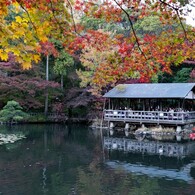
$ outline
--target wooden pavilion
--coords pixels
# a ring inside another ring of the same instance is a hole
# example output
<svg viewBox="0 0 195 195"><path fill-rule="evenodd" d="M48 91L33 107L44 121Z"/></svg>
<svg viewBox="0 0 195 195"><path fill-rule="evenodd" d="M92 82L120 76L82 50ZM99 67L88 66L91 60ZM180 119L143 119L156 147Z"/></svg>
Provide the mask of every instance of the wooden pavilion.
<svg viewBox="0 0 195 195"><path fill-rule="evenodd" d="M155 83L153 84L121 84L115 87L103 96L107 99L106 100L104 111L104 120L109 122L111 128L118 122L123 122L127 124L126 128L130 124L156 124L161 125L161 124L181 126L195 123L195 83Z"/></svg>

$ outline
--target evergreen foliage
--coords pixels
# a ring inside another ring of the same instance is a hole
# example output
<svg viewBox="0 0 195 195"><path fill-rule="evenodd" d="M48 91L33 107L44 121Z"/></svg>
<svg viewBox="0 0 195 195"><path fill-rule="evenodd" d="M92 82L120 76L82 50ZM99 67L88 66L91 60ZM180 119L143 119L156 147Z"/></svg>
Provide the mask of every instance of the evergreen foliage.
<svg viewBox="0 0 195 195"><path fill-rule="evenodd" d="M173 82L178 83L183 83L188 82L190 78L190 74L192 70L192 68L181 68L183 69L179 70L174 78Z"/></svg>
<svg viewBox="0 0 195 195"><path fill-rule="evenodd" d="M26 113L22 111L22 107L20 106L18 102L11 100L13 101L8 101L6 105L2 108L4 109L0 111L0 121L12 123L15 122L20 121L26 118L27 116L27 114Z"/></svg>

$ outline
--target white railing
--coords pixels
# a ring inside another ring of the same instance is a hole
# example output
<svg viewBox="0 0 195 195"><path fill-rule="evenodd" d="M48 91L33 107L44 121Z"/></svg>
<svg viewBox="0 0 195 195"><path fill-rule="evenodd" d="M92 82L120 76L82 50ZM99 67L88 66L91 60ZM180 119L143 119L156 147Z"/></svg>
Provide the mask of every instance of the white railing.
<svg viewBox="0 0 195 195"><path fill-rule="evenodd" d="M173 112L155 111L144 111L126 110L104 110L104 119L107 120L121 121L122 120L127 121L152 122L171 122L173 123L177 121L177 122L182 123L191 123L195 122L195 111L191 112Z"/></svg>

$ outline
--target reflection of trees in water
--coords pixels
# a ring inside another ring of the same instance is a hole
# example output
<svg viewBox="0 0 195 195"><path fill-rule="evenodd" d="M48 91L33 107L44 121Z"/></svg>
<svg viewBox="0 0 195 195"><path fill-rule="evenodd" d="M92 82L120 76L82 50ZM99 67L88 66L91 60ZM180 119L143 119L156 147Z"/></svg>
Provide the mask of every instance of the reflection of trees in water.
<svg viewBox="0 0 195 195"><path fill-rule="evenodd" d="M79 169L78 179L78 183L76 187L78 194L84 194L88 195L92 194L96 195L105 194L121 194L119 195L128 194L134 195L151 194L157 194L160 190L159 184L157 179L153 178L149 180L146 176L139 176L128 174L127 174L121 170L117 170L115 171L111 170L107 171L100 168L97 168L92 171L85 171L81 169Z"/></svg>
<svg viewBox="0 0 195 195"><path fill-rule="evenodd" d="M154 179L149 179L145 176L141 176L129 174L122 170L117 170L107 169L106 165L102 164L102 155L99 155L102 153L102 149L101 142L100 144L96 144L93 154L93 159L89 166L86 169L78 168L78 181L76 187L76 194L95 195L106 194L132 194L137 195L158 193L160 189L158 182L158 179L152 178Z"/></svg>
<svg viewBox="0 0 195 195"><path fill-rule="evenodd" d="M160 190L160 184L159 184L157 179L155 178L150 179L150 180L145 176L139 177L141 176L134 176L136 177L132 179L137 182L136 185L134 181L134 185L133 189L135 190L132 190L130 194L132 195L136 195L140 194L138 195L153 194L158 194Z"/></svg>
<svg viewBox="0 0 195 195"><path fill-rule="evenodd" d="M76 190L78 194L90 194L97 195L101 194L101 181L102 175L100 170L98 169L91 171L93 172L87 171L85 171L81 169L78 169L78 182L76 186Z"/></svg>
<svg viewBox="0 0 195 195"><path fill-rule="evenodd" d="M70 178L72 177L66 178L64 177L64 173L58 172L57 172L51 175L51 189L48 194L49 195L61 195L70 194L73 184L71 183L74 183L75 179L74 177Z"/></svg>
<svg viewBox="0 0 195 195"><path fill-rule="evenodd" d="M119 169L115 170L109 168L104 164L102 162L102 149L100 137L94 136L92 132L89 132L85 129L79 128L79 126L71 127L71 134L64 125L55 127L50 125L42 127L35 125L30 129L25 127L23 130L28 129L30 132L30 136L17 147L10 151L4 147L0 147L0 191L7 195L25 194L32 195L43 195L43 185L44 183L45 194L50 195L81 194L87 195L104 194L140 194L157 194L162 188L161 179L151 178L150 179L146 176L140 176L129 173ZM169 188L169 184L166 184L162 187ZM148 165L152 164L149 158ZM115 155L116 159L118 159L119 155ZM134 160L138 162L139 158ZM45 131L43 129L47 127ZM47 168L45 172L45 167Z"/></svg>
<svg viewBox="0 0 195 195"><path fill-rule="evenodd" d="M30 133L28 138L20 143L17 148L15 148L11 151L7 150L6 147L1 147L0 150L0 182L1 192L11 195L20 194L37 194L35 195L44 194L68 194L67 191L70 192L76 181L77 174L77 170L76 168L84 164L89 164L90 160L92 157L92 148L88 148L86 138L86 129L81 129L83 130L72 128L73 136L68 135L68 131L65 125L61 126L57 125L58 126L47 125L34 126L28 125ZM27 128L23 126L22 131ZM57 193L58 189L62 190Z"/></svg>

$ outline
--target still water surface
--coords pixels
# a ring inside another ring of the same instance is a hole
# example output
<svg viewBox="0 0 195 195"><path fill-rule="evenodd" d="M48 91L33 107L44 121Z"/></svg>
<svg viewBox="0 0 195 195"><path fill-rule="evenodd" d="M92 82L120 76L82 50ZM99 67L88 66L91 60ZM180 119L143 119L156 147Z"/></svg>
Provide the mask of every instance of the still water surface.
<svg viewBox="0 0 195 195"><path fill-rule="evenodd" d="M83 125L55 125L20 125L9 127L0 126L1 131L12 133L18 131L23 132L27 138L13 144L9 144L0 146L0 195L72 195L76 194L89 195L140 195L144 194L149 195L190 195L195 194L195 155L181 158L160 156L126 152L122 150L111 150L104 146L103 142L104 138L101 137L99 132L91 129Z"/></svg>

